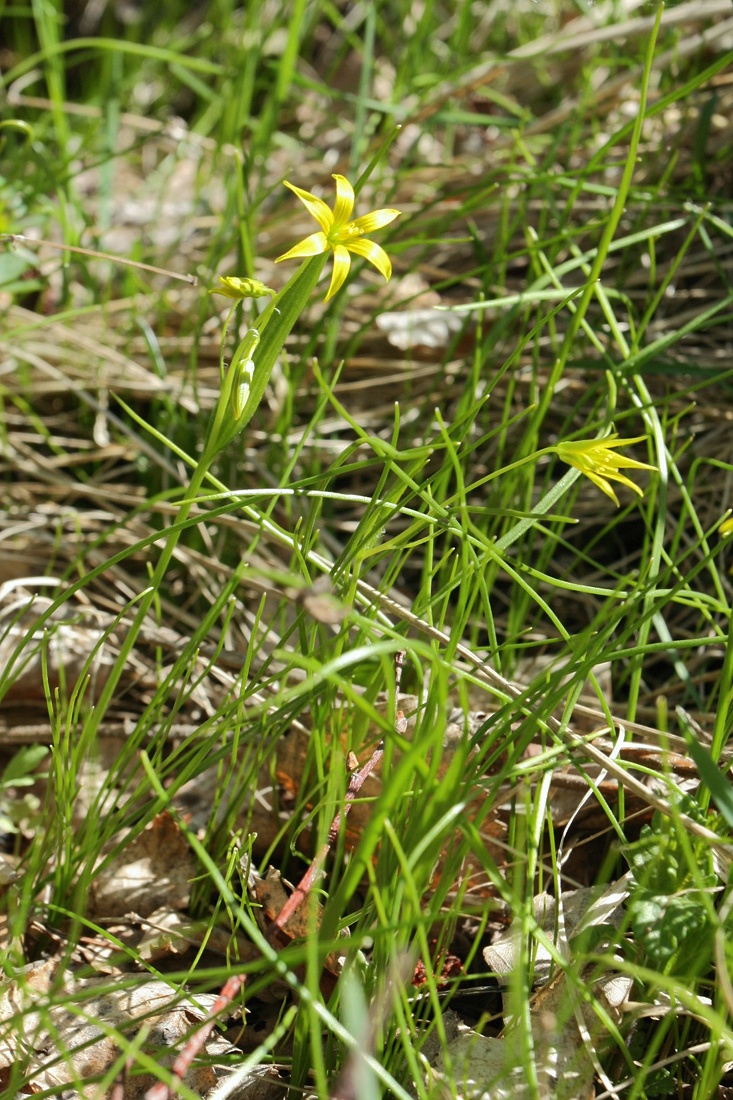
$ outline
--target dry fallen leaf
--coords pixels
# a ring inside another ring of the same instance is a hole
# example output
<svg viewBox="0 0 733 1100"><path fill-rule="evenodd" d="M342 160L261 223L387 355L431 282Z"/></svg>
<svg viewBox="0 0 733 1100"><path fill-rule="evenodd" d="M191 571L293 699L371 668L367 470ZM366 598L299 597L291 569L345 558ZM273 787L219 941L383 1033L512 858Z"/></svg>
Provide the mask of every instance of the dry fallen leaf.
<svg viewBox="0 0 733 1100"><path fill-rule="evenodd" d="M520 1100L525 1094L522 1087L522 1073L508 1074L506 1064L506 1048L504 1040L482 1035L461 1024L458 1028L458 1033L438 1056L431 1076L435 1084L442 1085L441 1099L458 1096L462 1100Z"/></svg>
<svg viewBox="0 0 733 1100"><path fill-rule="evenodd" d="M266 876L262 876L252 868L248 875L248 888L251 896L262 908L260 922L266 932L271 923L279 916L290 896L285 890L280 873L274 867L269 867ZM305 896L283 928L286 935L294 939L308 939L321 923L322 907L312 892ZM337 952L331 952L324 961L324 967L337 977L343 969L342 959ZM349 934L348 929L343 929L339 935L343 938L348 938Z"/></svg>
<svg viewBox="0 0 733 1100"><path fill-rule="evenodd" d="M596 1053L607 1036L605 1024L590 1002L578 996L574 982L563 969L553 963L551 952L539 941L533 945L535 979L542 983L531 1002L531 1020L535 1062L542 1087L557 1100L585 1100L593 1095L595 1079L601 1068ZM573 937L591 926L617 925L621 919L621 907L629 891L623 879L604 889L588 888L563 893L561 904L552 896L543 893L534 899L534 917L541 929L554 943L558 953L567 960L571 960ZM575 980L583 983L598 1009L618 1021L633 984L631 979L612 971L600 977L596 966L584 967ZM485 961L501 983L508 986L518 958L519 928L516 920L508 931L484 952ZM517 1066L522 1056L523 1044L517 1041L518 1033L509 1018L505 1038L505 1063L508 1069ZM505 1095L491 1092L492 1100ZM505 1007L511 1012L510 998Z"/></svg>
<svg viewBox="0 0 733 1100"><path fill-rule="evenodd" d="M68 607L53 613L42 627L36 627L37 618L51 607L52 600L38 591L40 584L47 590L55 583L51 578L24 577L27 586L15 580L0 584L0 666L7 667L21 641L25 644L15 666L16 671L3 697L3 706L19 704L46 708L46 688L44 684L44 663L51 693L63 685L76 685L90 659L88 697L95 699L104 686L112 660L105 644L106 630L114 621L111 616L100 616L82 605Z"/></svg>
<svg viewBox="0 0 733 1100"><path fill-rule="evenodd" d="M145 917L162 907L182 910L187 906L190 894L190 884L196 872L196 861L184 836L172 816L164 811L156 817L141 833L121 849L113 861L105 864L95 875L90 888L89 911L97 919L104 917L119 917L131 911Z"/></svg>
<svg viewBox="0 0 733 1100"><path fill-rule="evenodd" d="M196 1022L204 1018L216 997L181 997L180 993L163 981L135 980L133 984L121 985L118 977L115 985L107 979L76 980L69 971L61 971L54 960L26 967L0 989L0 1066L9 1067L18 1062L29 1091L54 1090L59 1094L104 1100L112 1096L113 1084L101 1093L91 1080L105 1074L119 1056L121 1048L116 1033L124 1034L129 1042L144 1025L143 1049L158 1065L171 1065L183 1041ZM194 1065L185 1079L187 1086L202 1096L213 1088L218 1078L212 1065ZM125 1100L140 1100L156 1079L153 1075L129 1075L122 1081L122 1091L115 1094ZM231 1046L215 1034L205 1048L209 1061L231 1051ZM66 1089L70 1084L90 1082L75 1093ZM17 1024L22 1014L22 1030Z"/></svg>
<svg viewBox="0 0 733 1100"><path fill-rule="evenodd" d="M167 908L160 908L143 921L143 934L136 948L141 959L150 962L158 962L162 959L184 953L192 947L198 948L205 944L207 952L217 953L226 958L234 957L240 962L249 961L260 956L259 949L243 936L233 937L232 932L224 927L212 927L206 920L192 921L177 911Z"/></svg>

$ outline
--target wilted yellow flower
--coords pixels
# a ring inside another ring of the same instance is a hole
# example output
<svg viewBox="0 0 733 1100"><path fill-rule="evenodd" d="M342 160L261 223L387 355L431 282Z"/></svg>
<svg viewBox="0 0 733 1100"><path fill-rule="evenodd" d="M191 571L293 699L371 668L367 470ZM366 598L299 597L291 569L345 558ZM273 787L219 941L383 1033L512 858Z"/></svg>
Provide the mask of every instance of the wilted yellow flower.
<svg viewBox="0 0 733 1100"><path fill-rule="evenodd" d="M294 258L303 258L321 254L331 249L333 253L334 263L331 281L325 301L333 297L343 284L348 274L351 262L351 252L369 261L388 281L392 273L392 265L385 251L373 241L365 239L365 235L385 226L402 212L395 209L379 209L350 221L355 199L353 187L344 176L336 174L332 177L336 182L336 202L332 211L320 198L285 181L285 185L297 195L320 226L321 232L314 233L277 258L276 262Z"/></svg>
<svg viewBox="0 0 733 1100"><path fill-rule="evenodd" d="M226 277L219 276L219 281L222 285L209 291L210 294L218 294L232 299L257 298L276 294L275 290L267 286L259 280L250 278Z"/></svg>
<svg viewBox="0 0 733 1100"><path fill-rule="evenodd" d="M644 440L644 436L625 439L618 438L618 432L604 438L582 441L559 442L554 449L561 459L584 474L618 505L620 504L610 481L616 481L625 485L642 497L644 492L629 478L619 471L623 469L641 469L654 470L654 466L618 454L614 449L631 445Z"/></svg>

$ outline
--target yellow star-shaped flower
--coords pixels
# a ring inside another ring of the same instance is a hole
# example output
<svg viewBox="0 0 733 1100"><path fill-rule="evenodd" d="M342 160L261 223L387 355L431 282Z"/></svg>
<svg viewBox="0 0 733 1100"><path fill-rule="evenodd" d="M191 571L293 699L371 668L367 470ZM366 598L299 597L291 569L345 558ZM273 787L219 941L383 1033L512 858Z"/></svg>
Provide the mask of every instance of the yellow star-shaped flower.
<svg viewBox="0 0 733 1100"><path fill-rule="evenodd" d="M625 485L641 497L644 492L631 479L618 471L622 469L641 469L654 470L654 466L617 454L614 448L626 446L642 441L644 436L625 439L618 438L618 432L601 439L560 442L554 448L560 458L583 473L619 506L619 501L613 488L610 483L613 480Z"/></svg>
<svg viewBox="0 0 733 1100"><path fill-rule="evenodd" d="M325 302L333 297L346 280L350 267L352 253L367 259L388 281L392 273L392 265L385 251L364 236L388 224L402 212L395 209L379 209L350 221L355 199L353 187L345 177L339 174L332 176L336 182L336 200L333 210L320 198L285 181L285 186L295 193L321 227L321 232L314 233L277 258L276 262L294 258L302 258L322 254L331 248L334 259L333 273Z"/></svg>

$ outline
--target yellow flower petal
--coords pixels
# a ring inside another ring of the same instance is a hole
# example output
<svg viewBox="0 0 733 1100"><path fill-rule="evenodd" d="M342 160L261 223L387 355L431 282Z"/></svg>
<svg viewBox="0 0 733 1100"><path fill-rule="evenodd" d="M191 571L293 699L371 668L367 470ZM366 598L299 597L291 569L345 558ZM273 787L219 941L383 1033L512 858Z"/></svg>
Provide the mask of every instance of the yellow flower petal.
<svg viewBox="0 0 733 1100"><path fill-rule="evenodd" d="M604 478L598 474L592 471L583 471L590 480L606 495L619 507L619 502L616 494L610 483Z"/></svg>
<svg viewBox="0 0 733 1100"><path fill-rule="evenodd" d="M336 192L337 196L332 216L332 224L336 227L344 225L349 222L353 209L355 198L353 188L349 181L343 175L334 175L333 178L336 182Z"/></svg>
<svg viewBox="0 0 733 1100"><path fill-rule="evenodd" d="M384 277L388 281L392 273L392 266L388 256L384 250L379 245L372 241L365 239L356 239L347 245L349 251L361 256L372 264Z"/></svg>
<svg viewBox="0 0 733 1100"><path fill-rule="evenodd" d="M643 497L643 490L630 479L624 475L617 472L612 469L607 469L601 468L599 472L599 476L612 479L624 485L635 493L641 498Z"/></svg>
<svg viewBox="0 0 733 1100"><path fill-rule="evenodd" d="M326 251L330 247L327 239L324 233L316 233L306 238L297 244L287 252L276 259L275 262L293 258L302 258L320 254Z"/></svg>
<svg viewBox="0 0 733 1100"><path fill-rule="evenodd" d="M653 469L656 468L642 462L635 460L614 452L610 455L612 468Z"/></svg>
<svg viewBox="0 0 733 1100"><path fill-rule="evenodd" d="M350 223L350 227L357 230L362 234L367 234L379 229L388 224L402 213L397 210L389 208L383 208L357 218Z"/></svg>
<svg viewBox="0 0 733 1100"><path fill-rule="evenodd" d="M346 279L350 268L351 258L346 247L339 245L333 249L334 255L334 263L331 281L326 297L323 301L327 302L335 295L342 286Z"/></svg>
<svg viewBox="0 0 733 1100"><path fill-rule="evenodd" d="M308 210L312 217L317 221L324 233L328 233L334 225L334 215L331 210L323 200L312 194L295 186L287 181L283 181L285 185L301 200Z"/></svg>
<svg viewBox="0 0 733 1100"><path fill-rule="evenodd" d="M718 530L718 534L725 536L729 534L733 533L733 517L730 517L722 522Z"/></svg>

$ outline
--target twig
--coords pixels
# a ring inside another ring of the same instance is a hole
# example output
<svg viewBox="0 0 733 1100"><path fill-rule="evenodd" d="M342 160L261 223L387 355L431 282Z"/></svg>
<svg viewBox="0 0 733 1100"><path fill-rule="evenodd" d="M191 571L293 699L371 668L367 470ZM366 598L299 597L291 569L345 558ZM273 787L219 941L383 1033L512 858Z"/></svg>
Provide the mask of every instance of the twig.
<svg viewBox="0 0 733 1100"><path fill-rule="evenodd" d="M1 234L0 243L8 242L14 244L19 243L36 247L43 246L66 252L70 252L96 259L104 260L161 275L174 279L186 282L193 286L197 285L199 277L189 274L182 274L168 269L164 269L145 263L132 260L96 250L83 248L62 243L28 237L21 234Z"/></svg>
<svg viewBox="0 0 733 1100"><path fill-rule="evenodd" d="M145 1100L171 1100L177 1090L177 1085L187 1074L194 1060L203 1048L215 1024L217 1015L230 1005L238 994L246 979L246 974L234 974L228 978L211 1008L199 1027L190 1037L172 1064L171 1071L174 1080L169 1084L159 1081L145 1093Z"/></svg>

